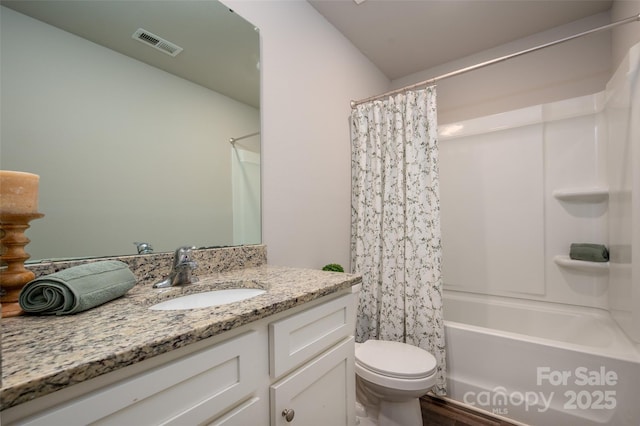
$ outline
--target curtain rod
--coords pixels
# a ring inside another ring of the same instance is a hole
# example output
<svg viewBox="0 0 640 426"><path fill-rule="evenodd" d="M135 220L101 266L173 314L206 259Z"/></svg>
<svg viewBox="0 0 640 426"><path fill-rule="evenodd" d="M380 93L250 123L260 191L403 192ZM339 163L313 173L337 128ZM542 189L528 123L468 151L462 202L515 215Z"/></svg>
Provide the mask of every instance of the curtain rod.
<svg viewBox="0 0 640 426"><path fill-rule="evenodd" d="M357 101L351 101L351 108L355 108L358 105L367 102L380 99L410 90L423 86L429 86L434 84L438 81L501 62L519 56L575 39L584 36L597 32L610 29L614 27L636 21L640 21L640 13L633 16L605 25L554 41L550 42L520 51L453 71L410 85Z"/></svg>
<svg viewBox="0 0 640 426"><path fill-rule="evenodd" d="M229 141L232 145L233 144L237 141L248 138L254 136L258 135L260 134L259 130L258 132L256 132L242 136L235 138L230 138Z"/></svg>

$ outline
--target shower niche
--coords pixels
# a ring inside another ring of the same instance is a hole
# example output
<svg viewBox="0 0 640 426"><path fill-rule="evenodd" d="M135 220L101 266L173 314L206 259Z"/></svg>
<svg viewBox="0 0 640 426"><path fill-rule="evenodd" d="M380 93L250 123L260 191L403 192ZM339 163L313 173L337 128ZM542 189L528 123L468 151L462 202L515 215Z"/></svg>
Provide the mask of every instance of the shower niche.
<svg viewBox="0 0 640 426"><path fill-rule="evenodd" d="M605 186L598 186L596 187L588 187L578 188L560 189L553 191L553 197L562 203L566 203L582 205L592 205L602 204L604 209L608 207L609 189ZM600 274L607 274L609 270L609 262L595 262L571 259L569 255L565 254L559 254L554 257L554 261L558 266L587 273Z"/></svg>

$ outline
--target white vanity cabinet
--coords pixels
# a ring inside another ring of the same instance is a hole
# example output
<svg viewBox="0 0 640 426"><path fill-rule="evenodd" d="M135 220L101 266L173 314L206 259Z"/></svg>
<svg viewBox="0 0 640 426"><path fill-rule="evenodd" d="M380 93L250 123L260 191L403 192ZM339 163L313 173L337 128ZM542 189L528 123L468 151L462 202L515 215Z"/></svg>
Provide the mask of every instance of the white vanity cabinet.
<svg viewBox="0 0 640 426"><path fill-rule="evenodd" d="M257 321L222 334L138 363L3 411L0 415L2 425L138 425L211 425L224 426L329 425L334 426L351 425L355 422L354 327L354 294L342 292ZM285 410L294 410L288 420L281 413Z"/></svg>

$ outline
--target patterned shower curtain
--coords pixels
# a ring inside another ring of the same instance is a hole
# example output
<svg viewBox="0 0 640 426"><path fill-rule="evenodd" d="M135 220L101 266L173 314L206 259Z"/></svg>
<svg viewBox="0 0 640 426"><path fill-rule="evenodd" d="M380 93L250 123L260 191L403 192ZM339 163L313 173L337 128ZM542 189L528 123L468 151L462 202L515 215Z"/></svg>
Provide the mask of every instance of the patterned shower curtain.
<svg viewBox="0 0 640 426"><path fill-rule="evenodd" d="M444 328L442 308L441 245L439 206L438 154L435 86L422 90L406 92L387 99L358 105L351 114L352 176L351 262L353 271L363 275L363 286L359 300L356 339L360 342L371 339L405 342L429 351L437 360L437 382L434 392L441 395L446 393Z"/></svg>

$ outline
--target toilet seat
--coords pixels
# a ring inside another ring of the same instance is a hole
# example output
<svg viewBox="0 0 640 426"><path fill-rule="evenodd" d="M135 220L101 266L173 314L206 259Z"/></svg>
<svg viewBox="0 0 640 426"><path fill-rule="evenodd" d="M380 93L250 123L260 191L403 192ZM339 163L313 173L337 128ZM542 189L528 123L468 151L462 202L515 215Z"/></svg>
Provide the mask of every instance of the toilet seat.
<svg viewBox="0 0 640 426"><path fill-rule="evenodd" d="M359 364L361 372L364 368L372 373L390 378L398 379L415 380L423 379L433 375L436 370L436 358L428 352L420 348L405 343L379 340L369 340L356 346L355 355L357 367Z"/></svg>

